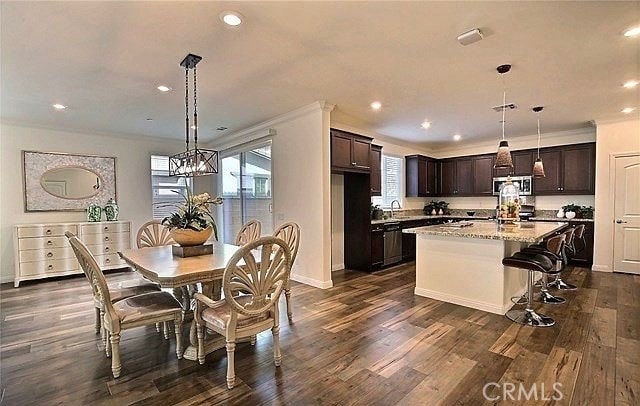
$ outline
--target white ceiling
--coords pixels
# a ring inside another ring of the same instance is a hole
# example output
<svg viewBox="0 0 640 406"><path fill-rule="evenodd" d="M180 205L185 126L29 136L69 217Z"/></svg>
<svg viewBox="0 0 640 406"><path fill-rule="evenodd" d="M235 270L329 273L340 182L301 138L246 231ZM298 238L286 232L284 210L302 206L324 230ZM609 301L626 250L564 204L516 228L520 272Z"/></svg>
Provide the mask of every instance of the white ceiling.
<svg viewBox="0 0 640 406"><path fill-rule="evenodd" d="M321 99L337 105L331 119L407 141L432 146L449 143L454 132L462 134L465 140L499 137L499 114L490 109L502 102L502 83L494 67L508 62L514 67L507 77L508 99L521 107L507 116L507 136L535 133L534 105L544 104L543 130L547 132L585 127L590 120L617 117L624 106L640 106L640 91L621 88L622 81L640 77L640 39L621 36L624 29L640 23L640 2L233 2L1 2L2 120L78 130L164 137L183 137L183 72L178 64L189 51L204 56L198 67L200 134L207 140L221 134L214 129L225 125L232 132ZM488 35L481 42L465 47L456 43L456 35L478 26ZM244 14L246 23L234 29L220 23L218 13L230 9ZM379 99L385 107L379 112L371 111L369 103ZM172 92L162 93L155 89L160 83L174 87ZM69 105L65 111L54 111L53 102ZM427 132L419 126L425 118L433 123Z"/></svg>

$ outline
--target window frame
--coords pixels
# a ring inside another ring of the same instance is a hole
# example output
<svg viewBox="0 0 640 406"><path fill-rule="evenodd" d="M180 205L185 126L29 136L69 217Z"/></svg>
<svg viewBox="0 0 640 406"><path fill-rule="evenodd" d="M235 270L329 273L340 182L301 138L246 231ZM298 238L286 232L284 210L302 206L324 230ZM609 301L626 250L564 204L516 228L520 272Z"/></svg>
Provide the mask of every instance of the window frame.
<svg viewBox="0 0 640 406"><path fill-rule="evenodd" d="M371 196L372 204L376 205L377 204L383 209L390 209L392 203L385 204L385 200L386 184L385 180L386 176L384 171L385 166L384 161L386 157L400 160L399 171L399 177L398 192L399 196L395 199L391 200L398 200L402 209L405 205L405 198L404 194L405 184L405 164L404 157L396 154L386 154L383 149L380 168L381 172L381 196Z"/></svg>
<svg viewBox="0 0 640 406"><path fill-rule="evenodd" d="M168 164L169 160L169 155L161 154L150 154L149 159L150 168L149 166L151 201L151 217L155 220L162 220L164 216L160 217L156 216L156 211L161 211L156 209L156 205L176 203L176 206L182 202L182 197L175 193L175 198L169 198L164 201L160 198L156 199L155 191L166 190L166 191L177 190L187 190L193 192L193 182L191 178L187 177L168 176L168 168L167 171L167 175L154 174L154 172L164 171L163 170L153 169L152 162L154 158L166 158ZM163 177L169 179L177 178L178 180L183 179L185 180L186 186L177 188L170 186L164 186L154 184L154 177ZM167 214L174 211L174 208L166 207Z"/></svg>

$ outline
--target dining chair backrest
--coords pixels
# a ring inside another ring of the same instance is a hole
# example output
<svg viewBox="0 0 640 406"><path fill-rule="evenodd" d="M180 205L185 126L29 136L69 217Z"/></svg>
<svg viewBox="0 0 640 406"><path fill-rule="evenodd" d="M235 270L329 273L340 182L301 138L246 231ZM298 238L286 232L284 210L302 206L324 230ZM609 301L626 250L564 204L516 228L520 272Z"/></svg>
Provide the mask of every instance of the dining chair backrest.
<svg viewBox="0 0 640 406"><path fill-rule="evenodd" d="M257 220L251 220L244 224L241 228L236 237L235 245L239 246L243 246L248 243L258 239L261 235L261 223Z"/></svg>
<svg viewBox="0 0 640 406"><path fill-rule="evenodd" d="M169 229L162 224L160 220L152 220L142 225L137 233L136 242L138 248L155 247L169 245L175 243L171 236Z"/></svg>
<svg viewBox="0 0 640 406"><path fill-rule="evenodd" d="M266 236L250 242L243 246L231 257L226 266L223 276L223 290L226 301L233 313L239 313L246 316L255 316L263 314L275 306L283 289L289 278L291 267L291 253L287 244L284 240L270 236ZM237 299L239 292L252 295L252 300L246 303L241 304ZM259 256L259 262L257 261L253 251Z"/></svg>
<svg viewBox="0 0 640 406"><path fill-rule="evenodd" d="M68 239L79 263L92 288L94 299L100 302L104 307L106 313L115 314L111 301L110 294L106 280L97 262L85 244L81 241L72 233L67 231L65 235Z"/></svg>
<svg viewBox="0 0 640 406"><path fill-rule="evenodd" d="M562 248L566 238L566 234L560 234L558 235L548 239L546 243L547 250L556 255L560 255Z"/></svg>
<svg viewBox="0 0 640 406"><path fill-rule="evenodd" d="M299 247L300 241L300 229L297 223L292 222L288 222L283 224L278 227L274 233L274 237L279 238L285 241L289 247L291 252L291 265L293 266L295 262L297 255Z"/></svg>

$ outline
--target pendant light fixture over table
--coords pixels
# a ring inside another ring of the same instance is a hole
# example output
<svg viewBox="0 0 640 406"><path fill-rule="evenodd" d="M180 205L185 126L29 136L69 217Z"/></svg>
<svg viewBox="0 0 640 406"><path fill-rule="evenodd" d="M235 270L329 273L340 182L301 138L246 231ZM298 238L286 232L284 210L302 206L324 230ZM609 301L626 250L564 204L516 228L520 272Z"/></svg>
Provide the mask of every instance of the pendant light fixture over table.
<svg viewBox="0 0 640 406"><path fill-rule="evenodd" d="M545 174L544 170L543 163L540 157L540 141L541 137L540 126L540 122L539 113L543 110L543 106L538 106L531 109L536 113L537 117L537 131L538 135L537 150L537 157L534 164L532 172L534 178L544 178Z"/></svg>
<svg viewBox="0 0 640 406"><path fill-rule="evenodd" d="M509 169L513 168L513 165L508 143L505 137L505 116L507 107L506 102L506 86L504 86L503 95L503 103L501 107L502 113L502 140L500 141L495 163L493 168L504 168ZM504 74L508 73L511 69L511 65L505 64L497 67L497 71L504 78ZM503 80L503 86L504 84L504 79Z"/></svg>
<svg viewBox="0 0 640 406"><path fill-rule="evenodd" d="M193 54L188 54L179 65L185 68L185 134L186 148L184 152L174 155L169 158L169 172L170 176L178 176L185 177L209 175L218 173L218 152L213 150L198 148L198 125L197 102L197 73L196 66L203 58ZM190 125L189 108L189 71L193 69L193 83L194 87L193 94L194 111L193 116L193 125ZM190 133L192 129L194 133L194 147L190 150Z"/></svg>

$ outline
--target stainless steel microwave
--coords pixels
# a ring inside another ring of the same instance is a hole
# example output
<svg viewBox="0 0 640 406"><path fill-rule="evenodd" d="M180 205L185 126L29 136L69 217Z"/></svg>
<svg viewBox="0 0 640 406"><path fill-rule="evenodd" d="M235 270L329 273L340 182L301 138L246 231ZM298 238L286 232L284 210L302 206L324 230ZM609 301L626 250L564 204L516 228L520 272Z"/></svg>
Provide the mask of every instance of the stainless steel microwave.
<svg viewBox="0 0 640 406"><path fill-rule="evenodd" d="M512 176L511 179L513 183L519 190L520 195L532 195L532 176ZM493 177L493 195L499 195L501 189L503 185L506 181L508 177Z"/></svg>

